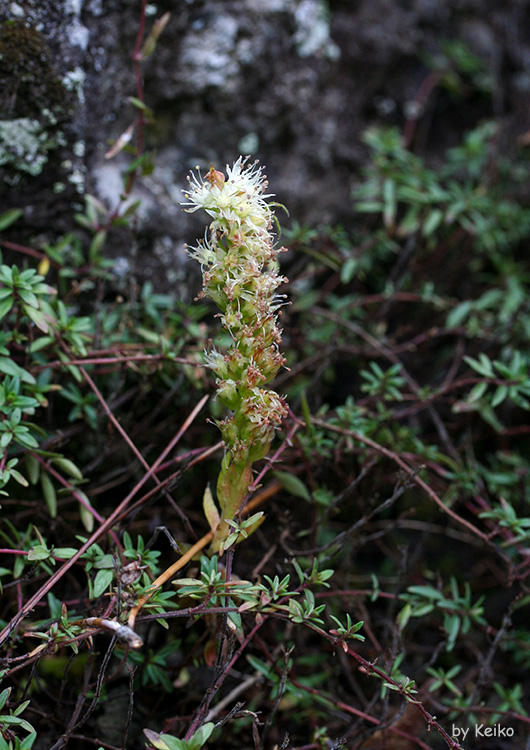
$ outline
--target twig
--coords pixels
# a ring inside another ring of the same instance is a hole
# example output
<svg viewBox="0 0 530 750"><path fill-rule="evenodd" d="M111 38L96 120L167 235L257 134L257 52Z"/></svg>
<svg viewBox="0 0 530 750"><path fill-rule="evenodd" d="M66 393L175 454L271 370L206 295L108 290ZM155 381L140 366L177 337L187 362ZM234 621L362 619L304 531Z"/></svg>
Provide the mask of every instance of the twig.
<svg viewBox="0 0 530 750"><path fill-rule="evenodd" d="M38 461L45 469L52 476L64 487L69 490L74 498L89 511L98 522L103 523L104 519L77 491L76 487L63 478L61 474L53 469L40 455L34 452L30 452L34 459ZM119 549L123 548L121 543L114 531L110 530L110 534Z"/></svg>
<svg viewBox="0 0 530 750"><path fill-rule="evenodd" d="M175 436L153 464L130 492L112 513L81 547L76 553L51 575L47 582L22 606L20 610L0 632L0 645L8 638L11 633L36 605L91 546L105 533L111 528L142 487L154 474L161 463L179 441L190 425L210 397L206 394L194 408Z"/></svg>
<svg viewBox="0 0 530 750"><path fill-rule="evenodd" d="M207 546L213 538L215 530L211 530L200 539L180 558L168 568L153 582L148 590L138 601L135 607L129 611L128 626L133 629L136 618L139 612L160 586L169 580L191 560L197 554ZM281 486L279 482L274 482L266 488L248 503L243 511L246 514L258 507L267 499L278 491Z"/></svg>
<svg viewBox="0 0 530 750"><path fill-rule="evenodd" d="M130 610L128 620L128 624L129 628L133 629L137 615L142 608L152 596L165 582L171 578L195 556L199 552L211 542L215 532L211 530L200 539L178 560L157 577L148 590L138 601L135 607Z"/></svg>
<svg viewBox="0 0 530 750"><path fill-rule="evenodd" d="M418 397L420 396L420 387L414 378L410 375L397 355L390 349L354 322L342 319L336 314L322 308L315 307L313 311L317 314L330 320L350 330L365 341L389 361L393 364L401 366L400 372L414 394ZM459 457L457 452L449 437L447 430L440 417L430 402L425 408L426 408L433 422L442 443L453 459L458 463Z"/></svg>
<svg viewBox="0 0 530 750"><path fill-rule="evenodd" d="M445 504L433 489L423 480L416 473L397 453L354 431L328 424L327 422L314 418L311 420L316 425L337 433L349 436L370 447L377 452L393 461L411 477L416 485L420 487L441 509L458 523L464 526L489 546L491 546L488 536L475 527L473 524L461 517Z"/></svg>
<svg viewBox="0 0 530 750"><path fill-rule="evenodd" d="M248 689L263 680L263 676L258 672L255 673L245 679L230 692L212 709L208 713L205 718L206 722L212 721L229 705L237 698ZM241 708L242 704L238 706Z"/></svg>

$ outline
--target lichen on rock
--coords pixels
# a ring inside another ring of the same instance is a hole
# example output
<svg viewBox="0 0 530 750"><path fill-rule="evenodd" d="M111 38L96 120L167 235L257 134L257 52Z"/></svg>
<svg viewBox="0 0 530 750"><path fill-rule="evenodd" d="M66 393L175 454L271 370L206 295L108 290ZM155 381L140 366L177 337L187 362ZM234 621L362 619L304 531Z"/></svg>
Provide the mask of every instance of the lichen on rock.
<svg viewBox="0 0 530 750"><path fill-rule="evenodd" d="M44 128L38 120L29 118L16 118L18 119L0 121L0 166L9 165L17 171L24 172L33 176L40 174L48 160L47 152L51 146Z"/></svg>
<svg viewBox="0 0 530 750"><path fill-rule="evenodd" d="M11 18L0 23L0 200L17 207L32 206L27 215L39 224L41 213L32 209L35 204L42 206L49 203L49 195L56 196L71 180L63 165L69 156L68 146L73 136L71 125L73 109L76 105L75 92L69 90L62 78L54 42L47 34L47 29L25 6L20 13L10 5ZM61 185L60 190L50 190L51 185ZM50 157L55 150L55 158Z"/></svg>

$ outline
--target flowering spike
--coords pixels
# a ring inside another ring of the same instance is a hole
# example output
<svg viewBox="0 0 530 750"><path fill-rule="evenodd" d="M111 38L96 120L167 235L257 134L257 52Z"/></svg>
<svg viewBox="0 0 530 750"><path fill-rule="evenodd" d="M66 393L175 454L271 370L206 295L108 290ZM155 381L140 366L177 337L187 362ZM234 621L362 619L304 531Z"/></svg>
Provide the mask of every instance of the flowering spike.
<svg viewBox="0 0 530 750"><path fill-rule="evenodd" d="M232 167L226 166L226 175L212 167L203 179L199 170L189 176L189 189L185 191L187 211L192 212L202 208L213 218L207 237L194 248L188 247L187 253L201 264L203 279L203 296L209 297L219 307L221 322L232 338L232 346L224 356L214 349L207 354L207 364L215 372L219 400L233 412L228 418L218 423L227 448L217 486L218 499L223 515L212 547L217 552L230 530L226 521L232 519L245 497L252 478L251 464L267 454L275 432L287 412L285 401L273 391L262 387L273 379L286 361L278 349L282 334L277 325L277 311L283 299L276 289L287 280L278 274L277 256L281 249L275 248L272 230L274 215L264 193L267 184L261 167L240 157Z"/></svg>

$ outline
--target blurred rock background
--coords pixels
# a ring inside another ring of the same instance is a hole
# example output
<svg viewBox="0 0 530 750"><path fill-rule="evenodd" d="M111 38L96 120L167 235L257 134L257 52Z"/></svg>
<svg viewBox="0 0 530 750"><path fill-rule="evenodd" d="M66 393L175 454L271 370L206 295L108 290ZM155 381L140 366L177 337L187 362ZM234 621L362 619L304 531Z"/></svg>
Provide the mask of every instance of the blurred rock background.
<svg viewBox="0 0 530 750"><path fill-rule="evenodd" d="M176 0L163 0L146 7L146 33L165 12L172 13L154 54L143 63L145 102L155 117L146 130L146 149L154 151L154 171L136 184L133 198L142 200L134 243L120 232L110 233L105 250L127 268L133 262L141 278L150 278L160 287L184 277L182 243L192 241L203 222L183 213L178 204L190 168L220 167L245 153L265 164L272 191L290 210L291 220L311 225L353 222L351 189L358 178L366 153L360 135L371 124L396 124L407 131L411 147L434 161L482 119L494 118L502 124L498 146L507 149L530 129L530 7L526 0ZM52 241L73 227L73 214L83 206L85 193L93 194L111 209L118 203L124 170L133 158L124 151L111 160L104 157L110 146L135 120L137 111L127 98L137 93L132 58L141 12L141 0L0 0L0 206L24 208L25 241L34 245ZM448 45L462 42L482 62L481 70L466 70L466 57L447 53Z"/></svg>

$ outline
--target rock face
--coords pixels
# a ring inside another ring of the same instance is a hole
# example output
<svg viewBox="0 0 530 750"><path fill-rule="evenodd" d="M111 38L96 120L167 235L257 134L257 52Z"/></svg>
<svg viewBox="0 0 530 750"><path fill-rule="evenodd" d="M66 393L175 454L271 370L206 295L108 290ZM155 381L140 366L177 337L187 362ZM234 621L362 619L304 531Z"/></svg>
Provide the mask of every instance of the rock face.
<svg viewBox="0 0 530 750"><path fill-rule="evenodd" d="M51 1L35 2L30 1L22 3L2 3L0 17L0 159L2 204L24 208L28 226L39 230L49 228L58 216L72 214L71 201L84 192L85 157L84 146L84 126L79 117L85 82L85 57L88 41L88 30L80 23L80 4L66 2L59 5Z"/></svg>
<svg viewBox="0 0 530 750"><path fill-rule="evenodd" d="M229 163L241 153L253 155L266 165L272 189L298 222L351 222L350 190L359 173L365 153L359 136L369 124L416 122L414 148L435 156L483 118L495 117L515 124L515 136L528 130L530 41L523 36L530 20L530 8L522 0L222 0L168 0L145 7L145 34L167 10L172 14L153 54L142 63L144 99L153 114L153 123L146 126L145 149L156 150L153 172L135 183L132 199L142 199L137 230L147 277L155 267L175 268L182 259L181 244L197 235L193 219L182 213L178 205L189 168ZM28 242L40 237L52 241L73 226L73 213L82 207L84 193L93 194L111 209L116 206L123 188L123 172L134 158L124 150L107 160L108 145L134 124L138 112L128 98L137 94L132 54L142 14L142 0L0 0L0 207L23 207ZM446 40L464 40L483 63L482 83L453 49L453 57L441 54ZM452 92L437 81L422 99L426 81L435 66L449 65L458 81ZM107 252L127 257L121 235L109 233Z"/></svg>

